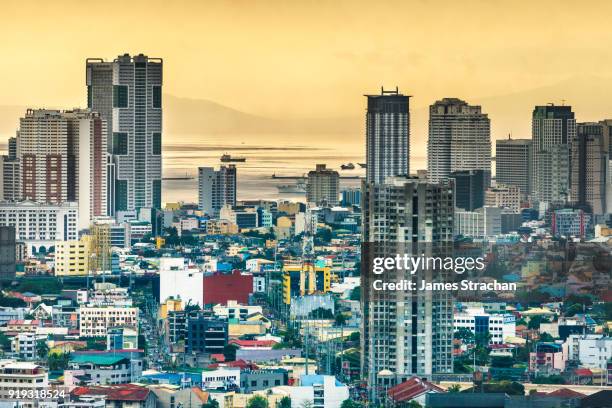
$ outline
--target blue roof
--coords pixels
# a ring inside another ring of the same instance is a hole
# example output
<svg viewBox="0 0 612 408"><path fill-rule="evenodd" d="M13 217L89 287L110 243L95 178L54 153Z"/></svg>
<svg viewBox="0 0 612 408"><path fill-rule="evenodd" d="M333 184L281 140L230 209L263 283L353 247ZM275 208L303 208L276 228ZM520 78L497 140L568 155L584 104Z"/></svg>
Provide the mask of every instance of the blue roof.
<svg viewBox="0 0 612 408"><path fill-rule="evenodd" d="M303 386L311 386L324 383L324 375L302 375L300 378L300 385ZM345 385L335 378L335 385L338 386L343 386Z"/></svg>

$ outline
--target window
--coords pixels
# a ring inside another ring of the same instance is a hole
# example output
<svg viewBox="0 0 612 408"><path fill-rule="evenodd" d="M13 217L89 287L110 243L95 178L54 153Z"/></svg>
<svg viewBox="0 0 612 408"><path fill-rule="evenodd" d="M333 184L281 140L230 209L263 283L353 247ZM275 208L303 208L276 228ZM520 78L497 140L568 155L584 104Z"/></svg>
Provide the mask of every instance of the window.
<svg viewBox="0 0 612 408"><path fill-rule="evenodd" d="M113 107L118 108L128 108L128 87L124 85L113 85Z"/></svg>
<svg viewBox="0 0 612 408"><path fill-rule="evenodd" d="M160 155L161 153L161 133L153 133L153 154L156 155Z"/></svg>
<svg viewBox="0 0 612 408"><path fill-rule="evenodd" d="M113 154L118 155L124 155L128 154L128 137L127 133L122 133L115 132L113 135L113 143L112 148Z"/></svg>
<svg viewBox="0 0 612 408"><path fill-rule="evenodd" d="M161 108L162 100L161 86L153 86L153 108Z"/></svg>

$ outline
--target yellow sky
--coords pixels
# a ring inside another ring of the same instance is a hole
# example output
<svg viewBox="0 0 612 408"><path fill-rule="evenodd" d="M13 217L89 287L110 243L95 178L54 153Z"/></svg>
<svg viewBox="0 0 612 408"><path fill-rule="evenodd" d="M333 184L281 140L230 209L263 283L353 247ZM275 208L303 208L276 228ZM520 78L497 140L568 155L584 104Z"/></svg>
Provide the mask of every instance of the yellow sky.
<svg viewBox="0 0 612 408"><path fill-rule="evenodd" d="M455 96L472 99L520 92L574 78L578 81L588 81L590 77L609 78L612 65L612 2L560 1L363 1L61 1L12 1L0 0L0 50L3 57L0 66L0 105L57 106L67 107L85 104L84 63L85 57L103 57L109 59L123 52L142 52L165 59L165 92L184 97L209 99L247 112L275 117L290 116L302 117L360 115L364 108L363 93L375 91L382 85L399 87L414 96L414 106L424 106L443 96ZM547 95L542 95L542 103L548 102Z"/></svg>

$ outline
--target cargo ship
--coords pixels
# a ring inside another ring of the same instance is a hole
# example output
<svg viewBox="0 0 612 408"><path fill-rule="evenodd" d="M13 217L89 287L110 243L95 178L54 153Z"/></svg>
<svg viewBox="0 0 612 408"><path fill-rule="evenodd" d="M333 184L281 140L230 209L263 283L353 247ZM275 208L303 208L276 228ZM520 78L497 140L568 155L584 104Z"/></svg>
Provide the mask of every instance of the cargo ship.
<svg viewBox="0 0 612 408"><path fill-rule="evenodd" d="M247 158L243 157L234 157L228 154L223 154L220 159L221 162L245 162Z"/></svg>

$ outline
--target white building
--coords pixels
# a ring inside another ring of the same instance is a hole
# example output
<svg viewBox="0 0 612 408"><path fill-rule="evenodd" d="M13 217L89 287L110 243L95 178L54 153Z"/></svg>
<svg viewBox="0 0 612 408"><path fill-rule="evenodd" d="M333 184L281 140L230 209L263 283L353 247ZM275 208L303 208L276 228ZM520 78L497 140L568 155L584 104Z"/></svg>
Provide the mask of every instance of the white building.
<svg viewBox="0 0 612 408"><path fill-rule="evenodd" d="M569 360L579 361L581 366L589 368L598 368L607 370L607 363L612 357L612 337L608 337L601 335L590 334L584 335L573 334L569 336L566 341L568 345Z"/></svg>
<svg viewBox="0 0 612 408"><path fill-rule="evenodd" d="M248 316L254 313L263 313L262 307L257 305L244 305L240 304L236 301L229 300L226 305L218 304L213 307L213 311L215 315L229 319L245 320Z"/></svg>
<svg viewBox="0 0 612 408"><path fill-rule="evenodd" d="M483 307L476 307L474 308L468 308L463 311L455 312L453 320L454 327L454 331L463 328L470 330L475 336L481 334L485 335L490 333L490 344L503 344L506 338L515 337L516 331L515 315L509 314L490 314L484 311Z"/></svg>
<svg viewBox="0 0 612 408"><path fill-rule="evenodd" d="M293 406L304 406L309 403L315 408L339 408L344 400L349 399L349 387L339 382L334 376L320 375L302 375L300 378L300 385L291 387L282 387L283 390L288 392Z"/></svg>
<svg viewBox="0 0 612 408"><path fill-rule="evenodd" d="M485 240L501 234L501 215L502 209L495 207L483 207L473 211L466 211L458 209L455 211L454 222L454 234L472 238L476 240Z"/></svg>
<svg viewBox="0 0 612 408"><path fill-rule="evenodd" d="M198 167L198 195L199 209L210 215L217 215L222 207L226 205L232 206L236 206L236 188L237 182L235 165L221 166L219 170L215 171L212 167Z"/></svg>
<svg viewBox="0 0 612 408"><path fill-rule="evenodd" d="M220 390L230 388L234 386L239 387L241 383L240 380L241 370L238 368L233 368L221 366L215 370L205 371L202 372L202 388L205 390Z"/></svg>
<svg viewBox="0 0 612 408"><path fill-rule="evenodd" d="M55 245L55 241L72 241L78 239L78 204L74 202L65 202L61 204L38 204L31 201L17 202L0 202L0 225L14 226L16 230L16 241L22 241L28 245L28 253L33 254L41 251L46 252Z"/></svg>
<svg viewBox="0 0 612 408"><path fill-rule="evenodd" d="M184 258L178 258L162 257L159 264L160 284L160 302L164 302L169 298L180 299L185 303L202 305L203 299L203 281L204 273L197 268L186 266Z"/></svg>
<svg viewBox="0 0 612 408"><path fill-rule="evenodd" d="M10 401L15 399L11 395L17 393L20 395L25 392L27 396L31 390L33 394L48 390L49 385L47 372L42 366L29 362L19 362L15 360L0 360L0 384L3 384L0 388L0 401ZM38 401L31 399L19 399L19 407L26 408L32 408L38 405Z"/></svg>
<svg viewBox="0 0 612 408"><path fill-rule="evenodd" d="M26 332L22 333L18 333L11 341L11 352L16 356L23 360L34 360L39 358L37 352L38 348L37 346L39 342L45 342L47 338L47 335L30 332Z"/></svg>
<svg viewBox="0 0 612 408"><path fill-rule="evenodd" d="M138 328L138 321L139 309L135 307L111 307L81 306L79 309L79 321L80 337L106 337L108 328L119 327L127 327Z"/></svg>

